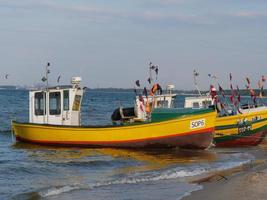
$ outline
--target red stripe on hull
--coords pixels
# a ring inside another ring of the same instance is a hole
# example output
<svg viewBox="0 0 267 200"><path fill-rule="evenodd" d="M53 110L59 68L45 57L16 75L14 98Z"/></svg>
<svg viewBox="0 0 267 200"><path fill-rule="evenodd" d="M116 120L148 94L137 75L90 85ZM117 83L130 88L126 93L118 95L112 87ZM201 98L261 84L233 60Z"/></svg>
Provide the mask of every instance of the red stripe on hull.
<svg viewBox="0 0 267 200"><path fill-rule="evenodd" d="M260 143L261 143L264 138L266 134L266 131L260 131L250 136L239 137L235 139L233 139L226 141L219 142L215 144L217 148L218 147L237 147L252 146L256 146Z"/></svg>
<svg viewBox="0 0 267 200"><path fill-rule="evenodd" d="M19 141L38 144L44 145L55 146L68 146L91 147L106 147L129 148L145 148L172 147L176 147L196 149L205 149L209 147L212 142L214 129L210 128L201 131L191 132L190 133L173 135L168 137L162 137L146 139L136 140L124 141L102 142L104 141L97 142L71 141L65 142L67 141L54 141L34 140L23 138L18 136L15 138Z"/></svg>

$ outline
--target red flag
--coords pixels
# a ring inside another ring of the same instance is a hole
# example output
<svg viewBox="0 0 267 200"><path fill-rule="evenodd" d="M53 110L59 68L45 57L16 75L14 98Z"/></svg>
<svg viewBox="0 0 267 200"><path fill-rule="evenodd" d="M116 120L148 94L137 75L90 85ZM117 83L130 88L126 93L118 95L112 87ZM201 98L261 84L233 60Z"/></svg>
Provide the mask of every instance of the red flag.
<svg viewBox="0 0 267 200"><path fill-rule="evenodd" d="M217 92L215 87L212 85L210 85L210 94L213 100L217 95Z"/></svg>
<svg viewBox="0 0 267 200"><path fill-rule="evenodd" d="M233 90L233 85L231 83L230 86L231 90Z"/></svg>
<svg viewBox="0 0 267 200"><path fill-rule="evenodd" d="M266 80L265 76L263 74L262 76L262 82L265 82Z"/></svg>
<svg viewBox="0 0 267 200"><path fill-rule="evenodd" d="M238 95L237 99L240 103L241 102L241 98L240 91L238 85L237 86L237 97Z"/></svg>
<svg viewBox="0 0 267 200"><path fill-rule="evenodd" d="M219 90L223 97L225 98L225 93L223 89L220 84L218 84Z"/></svg>
<svg viewBox="0 0 267 200"><path fill-rule="evenodd" d="M255 97L255 91L252 89L250 89L250 91L251 97Z"/></svg>
<svg viewBox="0 0 267 200"><path fill-rule="evenodd" d="M144 87L143 92L143 96L144 94L147 98L148 97L148 93L146 87Z"/></svg>
<svg viewBox="0 0 267 200"><path fill-rule="evenodd" d="M249 86L250 84L251 83L249 78L247 77L246 79Z"/></svg>
<svg viewBox="0 0 267 200"><path fill-rule="evenodd" d="M140 81L138 80L137 79L135 83L137 87L140 87Z"/></svg>
<svg viewBox="0 0 267 200"><path fill-rule="evenodd" d="M234 95L232 95L230 96L230 100L234 105Z"/></svg>

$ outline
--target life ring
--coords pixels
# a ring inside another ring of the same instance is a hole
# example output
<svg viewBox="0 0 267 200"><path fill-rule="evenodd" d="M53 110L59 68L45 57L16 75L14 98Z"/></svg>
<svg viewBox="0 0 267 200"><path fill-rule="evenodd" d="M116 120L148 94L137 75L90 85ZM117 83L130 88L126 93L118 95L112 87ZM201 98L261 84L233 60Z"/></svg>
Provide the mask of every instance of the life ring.
<svg viewBox="0 0 267 200"><path fill-rule="evenodd" d="M149 101L147 99L145 109L146 113L150 113L151 111L151 109Z"/></svg>
<svg viewBox="0 0 267 200"><path fill-rule="evenodd" d="M155 93L158 89L158 84L154 84L150 92L150 95L153 96L154 96Z"/></svg>

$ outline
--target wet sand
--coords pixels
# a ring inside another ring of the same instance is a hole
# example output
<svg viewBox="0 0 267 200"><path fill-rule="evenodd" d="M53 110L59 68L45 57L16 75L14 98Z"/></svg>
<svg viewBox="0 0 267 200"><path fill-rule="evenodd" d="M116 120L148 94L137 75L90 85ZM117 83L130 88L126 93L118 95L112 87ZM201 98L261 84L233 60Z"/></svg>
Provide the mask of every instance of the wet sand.
<svg viewBox="0 0 267 200"><path fill-rule="evenodd" d="M213 174L207 175L196 180L192 180L191 182L196 183L203 185L203 190L198 191L194 192L189 196L182 199L185 200L200 200L198 199L212 200L216 199L217 200L234 200L238 199L247 200L267 200L267 165L266 160L261 160L254 163L247 164L237 168L230 170ZM263 148L267 148L267 142L261 147Z"/></svg>
<svg viewBox="0 0 267 200"><path fill-rule="evenodd" d="M228 176L227 180L223 180L218 181L204 184L204 189L200 191L195 192L191 195L183 199L185 200L200 200L198 199L212 200L216 199L217 200L234 200L238 199L247 200L267 200L267 191L266 187L267 183L267 169L263 169L265 170L260 170L247 173L240 175L236 175L229 178Z"/></svg>

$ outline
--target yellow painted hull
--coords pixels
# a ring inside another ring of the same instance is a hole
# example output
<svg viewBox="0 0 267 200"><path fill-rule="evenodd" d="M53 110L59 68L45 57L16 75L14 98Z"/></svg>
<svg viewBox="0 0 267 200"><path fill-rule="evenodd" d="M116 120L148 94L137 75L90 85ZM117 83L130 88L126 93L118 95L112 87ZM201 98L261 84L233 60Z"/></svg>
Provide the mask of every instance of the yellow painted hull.
<svg viewBox="0 0 267 200"><path fill-rule="evenodd" d="M49 145L75 146L98 147L146 147L169 147L196 148L204 149L210 146L213 138L214 126L216 116L216 112L211 111L206 113L180 117L176 119L168 120L162 122L146 123L136 125L122 126L98 127L75 127L67 126L47 125L24 123L12 122L12 128L16 137L20 141ZM191 123L204 118L206 124L202 127L192 128Z"/></svg>
<svg viewBox="0 0 267 200"><path fill-rule="evenodd" d="M214 138L216 146L221 147L232 147L258 145L264 138L267 132L267 109L259 111L254 111L247 113L230 116L220 117L216 117L215 128L215 133Z"/></svg>

